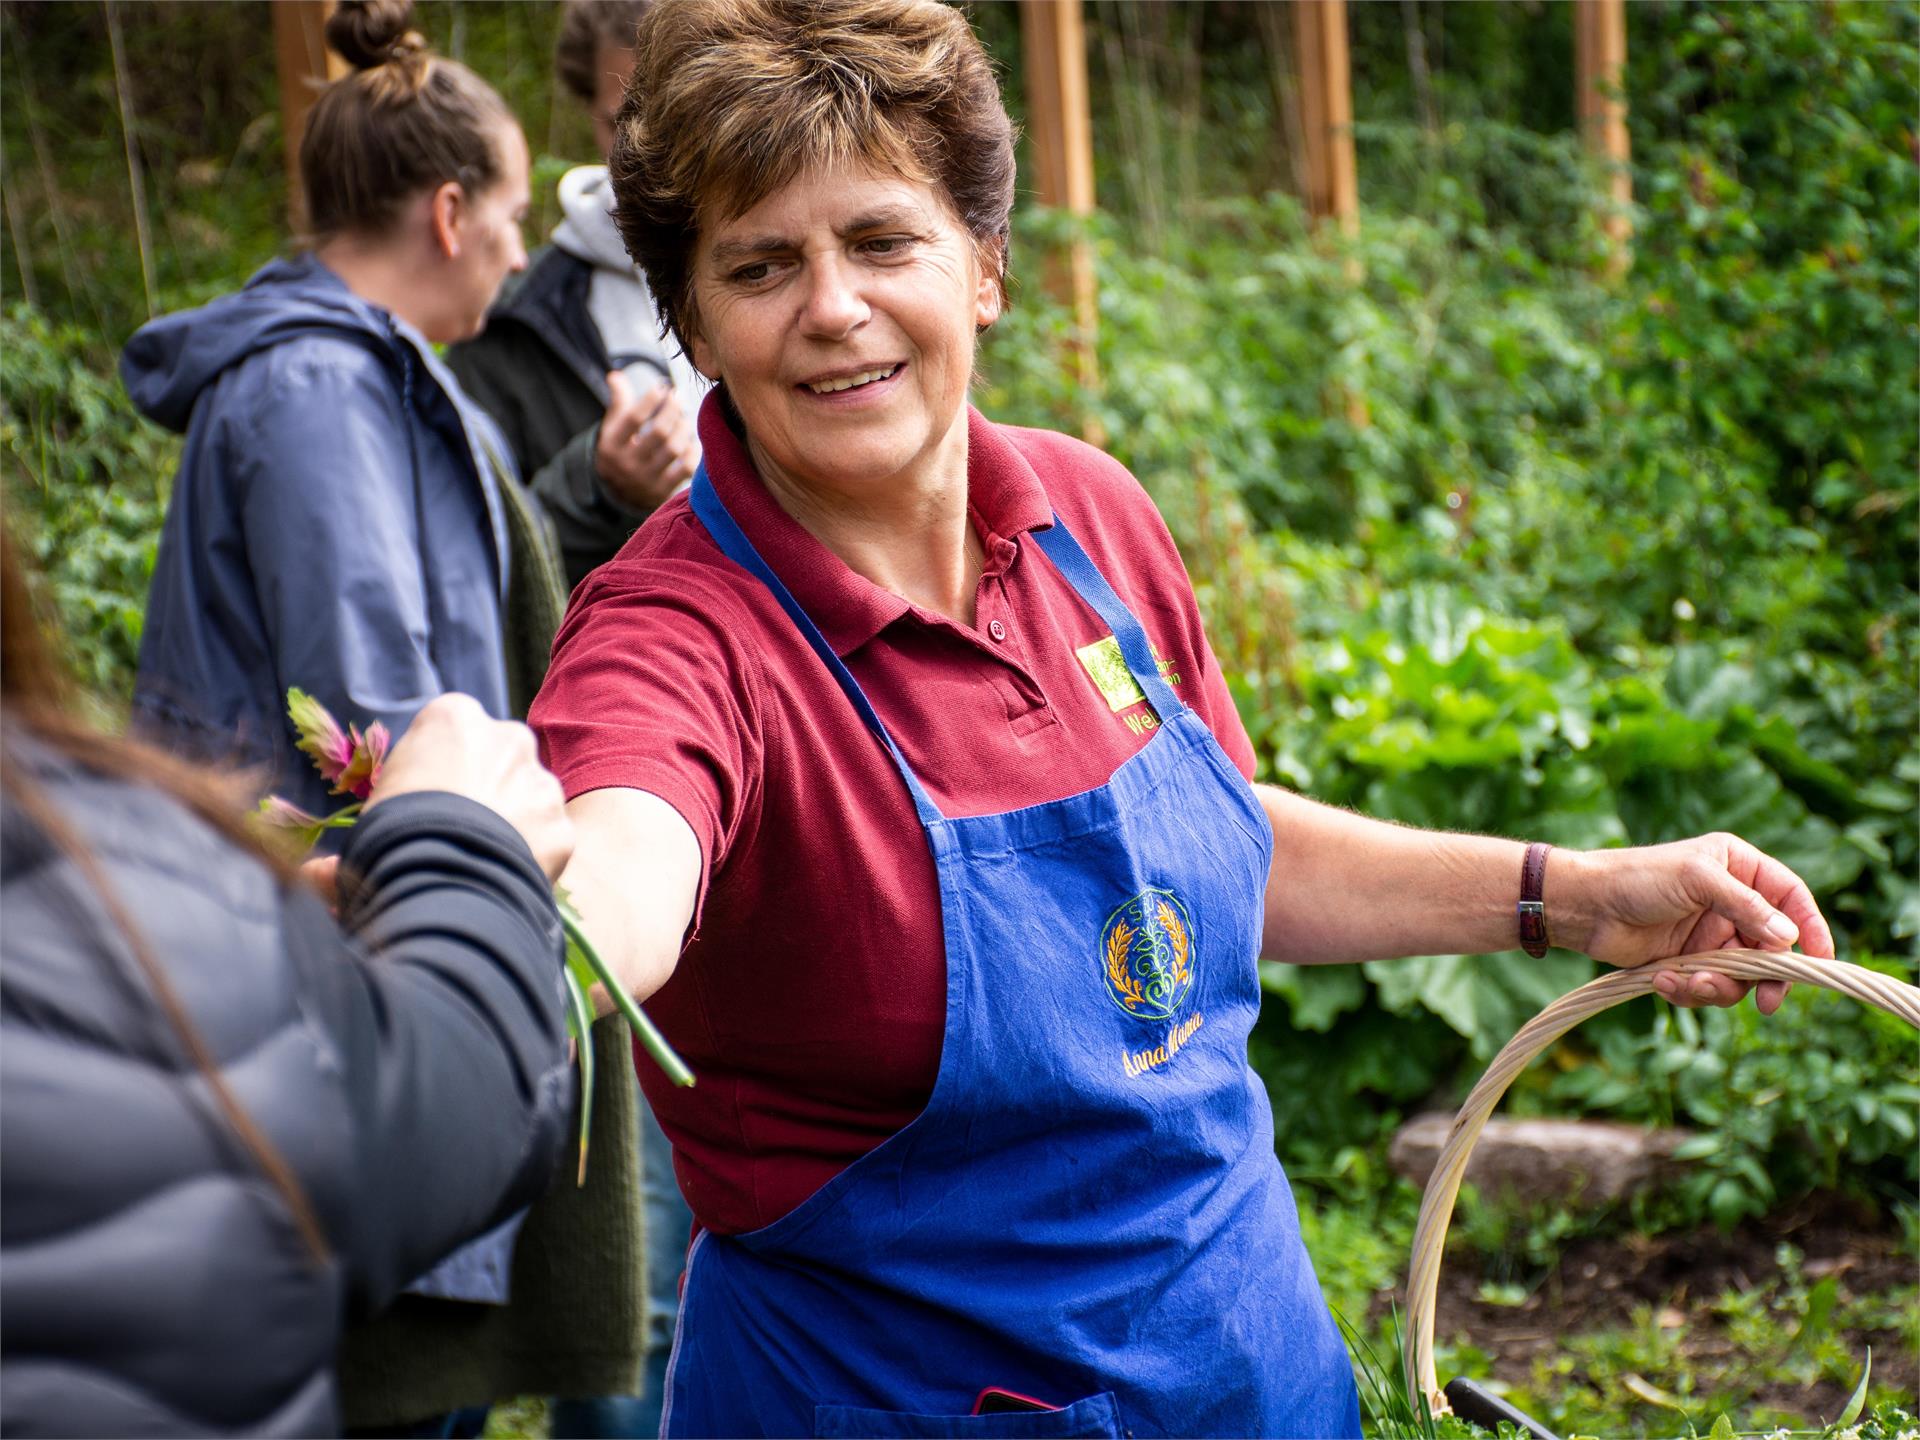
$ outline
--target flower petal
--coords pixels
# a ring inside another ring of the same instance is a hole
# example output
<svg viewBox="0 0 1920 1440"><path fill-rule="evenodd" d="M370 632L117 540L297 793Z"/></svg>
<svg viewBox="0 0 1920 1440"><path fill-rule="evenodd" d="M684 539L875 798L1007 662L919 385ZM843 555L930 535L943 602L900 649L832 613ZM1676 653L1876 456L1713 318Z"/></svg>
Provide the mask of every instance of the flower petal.
<svg viewBox="0 0 1920 1440"><path fill-rule="evenodd" d="M351 757L334 784L334 793L351 794L361 800L367 799L378 782L380 771L391 743L390 734L382 723L374 722L363 736L356 726L350 729L352 746Z"/></svg>
<svg viewBox="0 0 1920 1440"><path fill-rule="evenodd" d="M364 738L366 749L370 759L367 784L369 790L378 785L382 768L392 743L391 734L382 722L374 722L367 731Z"/></svg>
<svg viewBox="0 0 1920 1440"><path fill-rule="evenodd" d="M326 820L309 813L278 796L269 795L260 801L256 813L258 820L270 826L295 832L304 848L311 848L318 840L322 832L329 827Z"/></svg>
<svg viewBox="0 0 1920 1440"><path fill-rule="evenodd" d="M318 827L324 824L322 820L279 796L267 796L259 802L257 812L261 818L272 824L289 828Z"/></svg>
<svg viewBox="0 0 1920 1440"><path fill-rule="evenodd" d="M352 758L353 744L328 710L315 699L297 687L290 687L287 693L288 716L298 735L297 748L309 755L322 777L335 782Z"/></svg>

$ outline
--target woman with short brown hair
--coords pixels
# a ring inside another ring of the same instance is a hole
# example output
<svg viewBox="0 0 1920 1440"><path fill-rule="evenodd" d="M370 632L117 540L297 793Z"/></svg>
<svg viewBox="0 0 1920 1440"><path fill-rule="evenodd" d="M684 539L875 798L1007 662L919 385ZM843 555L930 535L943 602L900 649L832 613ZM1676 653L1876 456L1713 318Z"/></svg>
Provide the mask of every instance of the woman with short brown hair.
<svg viewBox="0 0 1920 1440"><path fill-rule="evenodd" d="M647 1082L696 1218L662 1432L669 1435L1358 1435L1350 1362L1315 1282L1246 1043L1259 1003L1258 958L1312 964L1545 944L1515 927L1517 890L1565 943L1619 965L1748 938L1832 953L1817 907L1792 873L1731 836L1590 855L1379 824L1262 784L1171 536L1137 483L1110 457L1065 436L995 425L966 404L976 337L1003 308L1013 139L986 57L959 12L929 0L676 0L648 17L613 162L619 223L674 328L716 389L700 413L703 471L575 594L533 722L569 795L580 843L566 880L591 926L701 1079L687 1092ZM1710 976L1679 1003L1733 1003L1744 988Z"/></svg>

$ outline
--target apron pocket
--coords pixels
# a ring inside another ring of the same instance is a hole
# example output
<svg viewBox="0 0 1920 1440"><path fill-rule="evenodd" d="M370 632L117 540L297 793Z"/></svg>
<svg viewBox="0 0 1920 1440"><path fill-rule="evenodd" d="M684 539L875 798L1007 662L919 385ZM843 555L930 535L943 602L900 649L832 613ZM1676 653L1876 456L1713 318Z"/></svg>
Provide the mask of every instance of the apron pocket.
<svg viewBox="0 0 1920 1440"><path fill-rule="evenodd" d="M1102 1392L1058 1410L1005 1412L976 1415L933 1415L821 1404L815 1408L814 1436L843 1440L892 1440L896 1437L952 1437L956 1440L1063 1440L1067 1437L1104 1437L1115 1440L1123 1436L1114 1392Z"/></svg>

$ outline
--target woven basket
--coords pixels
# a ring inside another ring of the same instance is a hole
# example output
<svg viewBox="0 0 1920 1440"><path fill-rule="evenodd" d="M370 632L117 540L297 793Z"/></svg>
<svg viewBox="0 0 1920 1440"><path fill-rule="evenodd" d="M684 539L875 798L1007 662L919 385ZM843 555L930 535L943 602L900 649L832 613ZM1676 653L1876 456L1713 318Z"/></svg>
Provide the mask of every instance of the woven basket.
<svg viewBox="0 0 1920 1440"><path fill-rule="evenodd" d="M1469 1156L1489 1116L1514 1079L1554 1040L1595 1014L1653 990L1653 979L1662 972L1715 972L1746 980L1781 980L1827 988L1881 1008L1920 1028L1920 988L1850 963L1747 949L1727 949L1666 960L1635 968L1612 971L1562 997L1525 1025L1499 1052L1456 1116L1426 1188L1413 1242L1406 1306L1411 1343L1405 1353L1409 1393L1424 1394L1435 1415L1450 1414L1452 1408L1437 1381L1434 1358L1435 1309L1444 1242Z"/></svg>

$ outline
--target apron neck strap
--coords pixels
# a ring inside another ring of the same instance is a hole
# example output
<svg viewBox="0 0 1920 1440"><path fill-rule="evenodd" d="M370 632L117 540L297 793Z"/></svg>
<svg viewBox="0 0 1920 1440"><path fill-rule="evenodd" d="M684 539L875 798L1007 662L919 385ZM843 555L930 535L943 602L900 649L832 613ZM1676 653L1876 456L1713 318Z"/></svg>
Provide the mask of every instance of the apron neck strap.
<svg viewBox="0 0 1920 1440"><path fill-rule="evenodd" d="M1094 609L1116 638L1127 667L1157 717L1163 723L1177 715L1184 707L1162 676L1143 627L1115 591L1056 512L1051 528L1032 532L1037 542L1084 602Z"/></svg>
<svg viewBox="0 0 1920 1440"><path fill-rule="evenodd" d="M923 827L930 827L944 820L850 671L803 608L746 537L713 488L703 461L692 482L689 499L694 512L724 554L759 579L769 590L834 677L863 720L887 749L908 789Z"/></svg>

